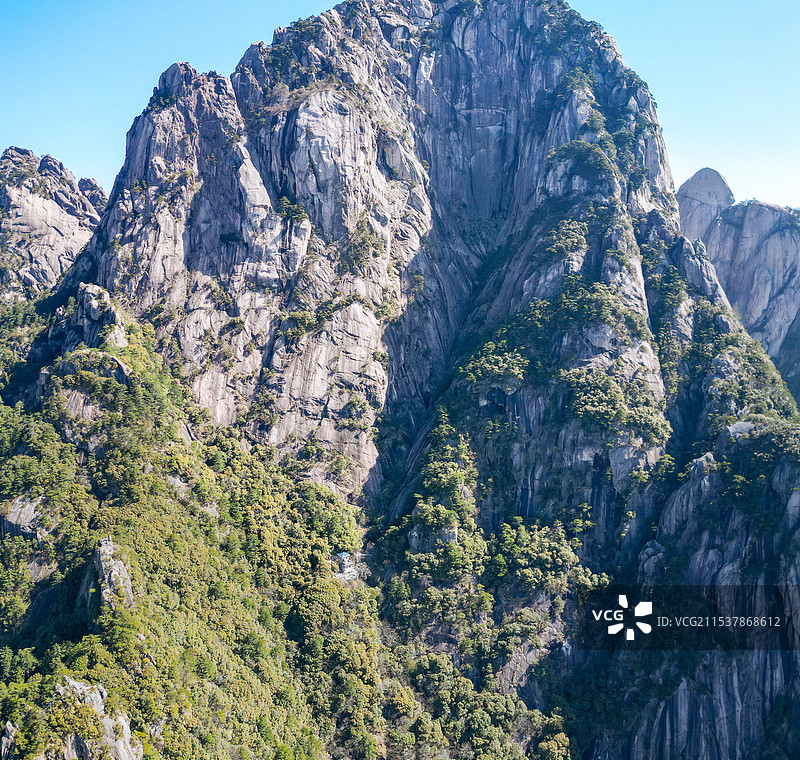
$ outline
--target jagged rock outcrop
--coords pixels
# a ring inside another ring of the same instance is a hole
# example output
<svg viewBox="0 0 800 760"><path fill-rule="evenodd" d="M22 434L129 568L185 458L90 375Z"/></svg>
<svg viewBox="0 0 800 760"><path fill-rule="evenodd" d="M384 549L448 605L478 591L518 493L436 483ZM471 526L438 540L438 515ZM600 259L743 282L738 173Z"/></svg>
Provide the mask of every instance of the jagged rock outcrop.
<svg viewBox="0 0 800 760"><path fill-rule="evenodd" d="M69 677L65 677L65 684L56 686L56 690L61 697L76 699L78 703L89 706L98 718L101 731L99 746L92 746L87 739L76 733L67 734L63 750L64 760L91 760L104 754L115 760L142 760L144 748L140 742L132 738L128 717L120 712L110 716L106 711L106 701L109 696L101 684L91 685L77 681ZM57 757L57 752L47 751L43 757L47 760Z"/></svg>
<svg viewBox="0 0 800 760"><path fill-rule="evenodd" d="M91 237L107 201L104 192L94 180L84 179L77 181L69 170L49 155L39 159L29 150L12 147L4 151L0 160L0 284L5 298L24 298L52 287L65 271L69 269L78 253Z"/></svg>
<svg viewBox="0 0 800 760"><path fill-rule="evenodd" d="M48 339L51 347L62 353L73 351L81 345L92 348L100 347L106 340L113 347L119 348L127 345L123 315L112 303L108 292L94 284L80 283L75 302L67 307L59 307L56 312L57 319L49 331Z"/></svg>
<svg viewBox="0 0 800 760"><path fill-rule="evenodd" d="M3 760L10 760L13 741L18 729L10 721L6 721L5 728L2 737L0 740L0 757Z"/></svg>
<svg viewBox="0 0 800 760"><path fill-rule="evenodd" d="M48 384L54 372L63 376L79 371L80 361L88 359L90 350L104 347L112 351L126 347L128 342L125 330L125 316L102 287L91 283L80 283L68 303L56 307L48 321L48 327L25 350L27 362L40 368L37 380L33 385L15 384L6 389L6 400L33 402L40 403L51 394ZM103 352L105 360L102 371L105 377L113 377L119 382L127 385L131 369L111 353ZM60 362L66 355L71 355L70 359ZM51 366L55 361L59 361L58 367Z"/></svg>
<svg viewBox="0 0 800 760"><path fill-rule="evenodd" d="M56 693L65 703L72 702L89 707L96 718L99 737L93 731L91 737L74 732L65 734L62 746L49 746L42 754L36 755L36 760L90 760L101 757L113 760L142 760L144 749L140 741L132 737L129 718L121 711L110 716L106 711L106 701L109 696L101 684L91 686L66 676L63 684L58 684L55 688ZM19 730L15 725L7 721L0 743L0 757L4 760L13 756L15 738Z"/></svg>
<svg viewBox="0 0 800 760"><path fill-rule="evenodd" d="M740 313L745 327L764 347L775 362L796 398L800 392L800 280L797 273L800 262L800 210L753 201L734 205L734 198L723 178L712 169L703 169L686 182L676 193L680 208L682 230L689 239L701 239L734 308Z"/></svg>
<svg viewBox="0 0 800 760"><path fill-rule="evenodd" d="M134 604L134 596L129 572L123 560L118 557L119 548L110 537L100 540L95 553L94 564L98 575L102 602L108 605L114 610L119 602L128 606Z"/></svg>
<svg viewBox="0 0 800 760"><path fill-rule="evenodd" d="M76 611L83 610L96 611L105 605L111 613L117 612L119 606L130 607L135 601L129 570L125 562L120 556L119 547L110 536L99 540L91 562L86 568L75 604ZM93 602L93 595L99 590L99 596L96 603Z"/></svg>

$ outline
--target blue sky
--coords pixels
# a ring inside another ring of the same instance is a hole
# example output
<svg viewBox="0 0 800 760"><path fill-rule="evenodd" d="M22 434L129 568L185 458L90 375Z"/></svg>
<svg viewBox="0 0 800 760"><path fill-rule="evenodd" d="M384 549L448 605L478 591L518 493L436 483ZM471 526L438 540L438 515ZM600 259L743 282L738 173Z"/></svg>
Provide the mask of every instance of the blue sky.
<svg viewBox="0 0 800 760"><path fill-rule="evenodd" d="M0 0L0 66L5 74L0 119L0 149L12 144L55 155L79 176L94 176L108 190L123 159L125 135L134 117L144 108L161 72L176 60L188 60L195 68L229 74L249 44L258 39L270 41L275 27L327 9L330 3L319 0L298 0L291 4L274 0L189 0L119 2L115 0ZM753 198L800 208L800 43L800 2L796 0L670 0L664 3L632 0L576 0L570 4L584 16L599 22L617 41L625 61L647 81L658 103L676 185L704 166L716 167L727 178L738 201Z"/></svg>

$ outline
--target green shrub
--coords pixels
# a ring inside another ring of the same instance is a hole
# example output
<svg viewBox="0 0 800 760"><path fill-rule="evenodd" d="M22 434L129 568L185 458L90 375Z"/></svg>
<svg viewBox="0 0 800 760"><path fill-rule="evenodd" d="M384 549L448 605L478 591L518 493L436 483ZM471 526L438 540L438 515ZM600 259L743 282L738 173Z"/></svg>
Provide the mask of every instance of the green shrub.
<svg viewBox="0 0 800 760"><path fill-rule="evenodd" d="M358 222L355 229L351 234L345 250L340 261L340 268L343 273L352 273L363 269L370 259L380 256L385 250L385 243L372 229L363 216Z"/></svg>
<svg viewBox="0 0 800 760"><path fill-rule="evenodd" d="M302 482L295 486L289 496L291 506L306 517L309 527L316 535L326 539L332 554L344 551L353 552L361 543L354 508L325 487L313 482Z"/></svg>
<svg viewBox="0 0 800 760"><path fill-rule="evenodd" d="M279 197L278 206L278 211L280 215L297 223L299 223L308 219L308 215L302 204L292 204L285 196Z"/></svg>
<svg viewBox="0 0 800 760"><path fill-rule="evenodd" d="M548 246L546 250L549 255L556 258L562 258L585 249L587 244L588 226L585 222L568 219L560 222L547 236Z"/></svg>

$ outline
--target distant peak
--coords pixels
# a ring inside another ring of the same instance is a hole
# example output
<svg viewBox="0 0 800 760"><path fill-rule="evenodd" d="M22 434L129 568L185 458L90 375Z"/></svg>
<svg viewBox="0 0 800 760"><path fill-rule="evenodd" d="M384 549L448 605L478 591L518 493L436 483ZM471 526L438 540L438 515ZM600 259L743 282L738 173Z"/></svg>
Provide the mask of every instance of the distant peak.
<svg viewBox="0 0 800 760"><path fill-rule="evenodd" d="M733 205L735 201L734 196L725 178L715 169L705 167L697 172L679 188L677 195L701 203L717 209L722 209Z"/></svg>
<svg viewBox="0 0 800 760"><path fill-rule="evenodd" d="M181 90L182 86L190 84L193 79L198 75L197 71L187 62L176 62L163 72L159 80L158 86L154 92L169 93L175 95Z"/></svg>
<svg viewBox="0 0 800 760"><path fill-rule="evenodd" d="M32 151L28 149L15 146L10 146L2 153L2 160L17 161L29 161L31 160L38 161L38 159Z"/></svg>

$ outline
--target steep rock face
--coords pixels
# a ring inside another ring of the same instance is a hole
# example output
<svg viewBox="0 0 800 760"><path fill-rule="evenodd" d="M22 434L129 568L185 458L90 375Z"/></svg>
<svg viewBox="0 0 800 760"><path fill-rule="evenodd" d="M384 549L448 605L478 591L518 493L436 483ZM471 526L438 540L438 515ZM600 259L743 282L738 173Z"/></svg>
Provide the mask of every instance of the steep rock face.
<svg viewBox="0 0 800 760"><path fill-rule="evenodd" d="M197 398L220 424L248 418L252 436L283 446L312 437L350 457L354 472L336 487L349 492L365 484L374 494L382 478L375 445L367 431L387 402L399 411L400 435L412 435L424 422L443 366L447 363L476 290L481 265L492 268L512 242L526 241L522 259L537 245L544 226L533 222L555 198L586 193L605 160L599 145L618 153L605 124L617 131L620 159L633 174L611 173L608 188L638 214L671 205L671 181L652 101L644 85L623 66L613 42L597 28L569 16L569 29L548 23L548 7L514 2L462 13L455 4L400 3L348 4L277 34L273 46L251 46L231 80L177 63L163 75L148 107L129 132L127 157L106 216L76 277L92 276L134 313L156 321L166 356L180 357ZM522 307L539 291L510 282L494 315ZM387 465L393 468L410 454L408 444ZM575 40L562 49L558 42L569 33Z"/></svg>
<svg viewBox="0 0 800 760"><path fill-rule="evenodd" d="M0 159L0 246L3 272L1 282L5 297L22 298L51 288L63 273L68 270L80 250L89 240L105 207L107 198L97 183L90 179L75 180L74 176L59 162L48 155L39 160L30 150L12 147L5 150Z"/></svg>
<svg viewBox="0 0 800 760"><path fill-rule="evenodd" d="M704 239L708 234L720 215L734 204L734 196L725 179L716 171L710 168L703 168L696 173L680 187L676 194L679 205L682 231L690 240Z"/></svg>
<svg viewBox="0 0 800 760"><path fill-rule="evenodd" d="M800 368L798 349L800 334L799 310L800 286L798 267L800 260L800 211L755 201L734 205L732 194L720 175L710 169L703 169L686 182L676 194L680 207L682 231L691 239L701 239L733 306L741 315L745 327L764 347L775 362L796 397L800 391Z"/></svg>
<svg viewBox="0 0 800 760"><path fill-rule="evenodd" d="M797 546L800 538L797 487L800 469L784 455L788 440L798 434L787 425L740 422L721 430L714 450L692 461L686 482L668 498L660 517L657 531L647 550L640 555L639 582L650 584L669 583L670 556L684 556L686 568L680 582L693 586L780 585L786 589L785 613L790 620L799 603L793 588L798 576ZM782 705L796 702L800 688L796 631L787 630L783 650L707 653L675 668L676 657L664 659L663 667L646 677L675 680L676 690L666 699L649 699L639 706L630 735L621 740L607 737L597 742L592 757L605 760L612 758L676 758L689 754L712 758L749 757L753 746L763 746L777 757L792 757L800 737L791 711L785 711ZM731 487L731 472L747 472L754 456L768 460L763 499L737 494Z"/></svg>

